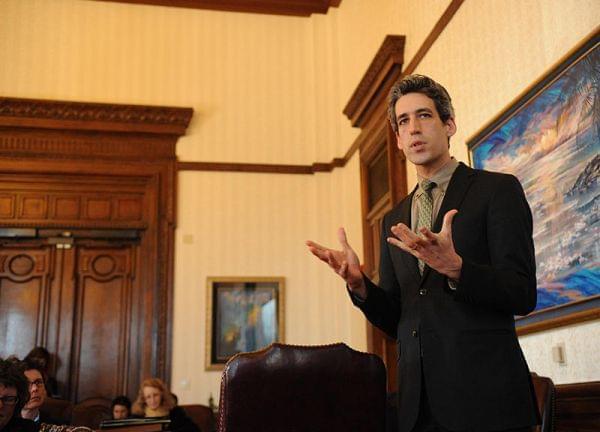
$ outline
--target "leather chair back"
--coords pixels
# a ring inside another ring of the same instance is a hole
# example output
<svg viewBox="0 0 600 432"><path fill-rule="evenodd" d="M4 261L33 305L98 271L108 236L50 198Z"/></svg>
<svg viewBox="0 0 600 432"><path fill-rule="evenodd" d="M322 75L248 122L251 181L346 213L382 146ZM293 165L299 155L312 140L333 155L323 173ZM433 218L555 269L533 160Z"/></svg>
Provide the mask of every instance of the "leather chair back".
<svg viewBox="0 0 600 432"><path fill-rule="evenodd" d="M258 431L281 432L382 432L385 426L386 382L385 365L376 355L354 351L343 343L325 346L296 346L280 344L273 344L261 351L237 354L227 363L222 375L218 425L218 432L254 432Z"/></svg>

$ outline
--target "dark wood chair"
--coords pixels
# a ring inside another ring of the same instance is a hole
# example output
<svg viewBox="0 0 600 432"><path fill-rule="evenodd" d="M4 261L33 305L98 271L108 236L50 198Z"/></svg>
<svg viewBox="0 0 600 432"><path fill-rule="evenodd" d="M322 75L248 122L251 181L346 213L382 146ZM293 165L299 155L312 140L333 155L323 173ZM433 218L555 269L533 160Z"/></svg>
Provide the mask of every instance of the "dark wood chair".
<svg viewBox="0 0 600 432"><path fill-rule="evenodd" d="M540 376L535 373L531 373L532 382L536 396L538 408L541 419L541 425L538 425L535 430L537 432L553 432L555 423L555 387L553 381L549 378Z"/></svg>
<svg viewBox="0 0 600 432"><path fill-rule="evenodd" d="M199 426L202 432L215 432L216 428L216 420L213 412L208 406L196 404L197 405L181 405L188 417L190 417L195 424Z"/></svg>
<svg viewBox="0 0 600 432"><path fill-rule="evenodd" d="M227 363L222 375L218 425L218 432L254 432L258 431L281 432L383 432L385 427L386 383L385 366L378 356L354 351L343 343L324 346L296 346L280 344L273 344L261 351L238 354Z"/></svg>
<svg viewBox="0 0 600 432"><path fill-rule="evenodd" d="M50 418L56 421L66 425L71 424L72 413L73 405L70 401L59 399L52 398L48 397L44 402L44 404L40 407L40 411Z"/></svg>
<svg viewBox="0 0 600 432"><path fill-rule="evenodd" d="M97 431L101 422L111 418L111 400L103 398L89 398L79 403L74 405L72 411L72 419L71 424L75 426L86 426Z"/></svg>

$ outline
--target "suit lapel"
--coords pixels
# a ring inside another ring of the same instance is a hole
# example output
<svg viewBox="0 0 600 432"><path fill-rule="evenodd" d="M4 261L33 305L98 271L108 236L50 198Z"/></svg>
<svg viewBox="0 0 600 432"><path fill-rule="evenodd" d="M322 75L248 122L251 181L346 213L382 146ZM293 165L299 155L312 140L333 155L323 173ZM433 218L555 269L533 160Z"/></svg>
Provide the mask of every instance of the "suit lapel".
<svg viewBox="0 0 600 432"><path fill-rule="evenodd" d="M432 229L432 232L437 233L441 230L444 215L449 211L453 209L459 210L461 204L469 188L472 178L475 173L473 170L462 163L460 163L451 178L443 200ZM431 270L429 266L426 266L421 281L422 283L426 278Z"/></svg>

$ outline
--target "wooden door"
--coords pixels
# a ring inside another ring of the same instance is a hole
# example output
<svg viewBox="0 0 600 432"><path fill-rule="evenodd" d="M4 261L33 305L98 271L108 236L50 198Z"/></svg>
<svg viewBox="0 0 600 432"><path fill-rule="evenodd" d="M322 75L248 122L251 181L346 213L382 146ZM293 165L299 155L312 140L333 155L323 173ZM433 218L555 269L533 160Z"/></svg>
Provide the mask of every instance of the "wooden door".
<svg viewBox="0 0 600 432"><path fill-rule="evenodd" d="M140 369L138 331L134 318L140 315L139 288L136 278L137 253L138 245L136 240L123 240L69 239L68 244L46 239L4 240L0 252L0 329L3 342L0 346L0 356L16 355L22 358L34 346L44 346L56 357L51 371L58 380L60 395L75 402L94 397L112 398L118 394L135 394L137 383L137 373Z"/></svg>

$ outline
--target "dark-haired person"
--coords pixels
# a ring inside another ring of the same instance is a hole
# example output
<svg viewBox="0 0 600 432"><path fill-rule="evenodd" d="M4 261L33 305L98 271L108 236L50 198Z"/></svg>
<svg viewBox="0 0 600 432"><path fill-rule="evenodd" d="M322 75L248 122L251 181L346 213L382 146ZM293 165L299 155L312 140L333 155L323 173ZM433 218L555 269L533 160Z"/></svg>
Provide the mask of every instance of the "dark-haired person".
<svg viewBox="0 0 600 432"><path fill-rule="evenodd" d="M31 420L38 424L44 423L57 425L62 423L61 422L48 416L46 413L40 410L46 400L47 396L45 385L45 379L42 367L37 362L32 359L23 362L25 369L24 373L28 382L29 394L29 401L24 406L21 411L21 417L27 419Z"/></svg>
<svg viewBox="0 0 600 432"><path fill-rule="evenodd" d="M0 358L0 432L37 432L40 428L33 421L21 418L20 413L24 405L28 402L29 396L28 385L27 380L24 374L25 369L23 363L16 360L10 359L4 360Z"/></svg>
<svg viewBox="0 0 600 432"><path fill-rule="evenodd" d="M122 395L117 397L112 400L111 407L111 414L113 420L120 420L129 418L131 415L131 402L127 396Z"/></svg>
<svg viewBox="0 0 600 432"><path fill-rule="evenodd" d="M395 133L398 147L416 167L419 185L383 218L381 233L379 286L361 273L358 257L348 243L343 228L337 233L342 250L335 250L307 241L310 251L327 264L344 279L353 302L373 324L397 340L399 353L398 422L400 432L461 431L529 431L539 418L528 368L518 342L513 316L529 314L536 306L536 281L531 212L520 183L514 176L472 169L452 158L449 152L449 140L457 131L450 95L441 85L426 76L411 74L395 84L390 93L388 109L390 122Z"/></svg>
<svg viewBox="0 0 600 432"><path fill-rule="evenodd" d="M51 397L59 397L58 390L58 384L55 378L50 373L52 360L52 356L47 349L41 346L37 346L30 351L23 360L28 363L32 363L36 364L38 369L44 377L46 393Z"/></svg>

